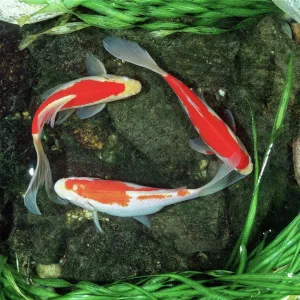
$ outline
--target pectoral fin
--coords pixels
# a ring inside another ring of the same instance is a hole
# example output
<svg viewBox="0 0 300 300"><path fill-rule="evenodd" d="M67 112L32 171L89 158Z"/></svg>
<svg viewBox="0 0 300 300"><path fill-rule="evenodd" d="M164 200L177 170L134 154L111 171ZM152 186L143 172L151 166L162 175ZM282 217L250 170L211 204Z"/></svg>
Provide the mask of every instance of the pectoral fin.
<svg viewBox="0 0 300 300"><path fill-rule="evenodd" d="M190 147L194 150L201 153L208 155L214 154L214 153L211 149L202 139L198 138L191 140L189 142Z"/></svg>
<svg viewBox="0 0 300 300"><path fill-rule="evenodd" d="M224 119L225 123L229 126L233 133L236 133L236 125L235 120L230 110L229 109L225 109L224 112Z"/></svg>
<svg viewBox="0 0 300 300"><path fill-rule="evenodd" d="M77 115L79 119L86 119L91 117L102 111L105 108L106 104L107 103L102 103L98 104L88 106L82 107L81 107L77 109L76 114Z"/></svg>
<svg viewBox="0 0 300 300"><path fill-rule="evenodd" d="M151 224L150 220L148 216L144 215L145 216L138 216L132 217L136 220L144 225L148 228L150 229L151 228Z"/></svg>
<svg viewBox="0 0 300 300"><path fill-rule="evenodd" d="M201 101L203 101L207 106L207 103L203 92L201 88L198 92L197 90L197 93Z"/></svg>
<svg viewBox="0 0 300 300"><path fill-rule="evenodd" d="M93 218L95 226L96 226L97 232L101 233L105 233L104 232L101 227L99 223L98 215L96 210L93 210Z"/></svg>

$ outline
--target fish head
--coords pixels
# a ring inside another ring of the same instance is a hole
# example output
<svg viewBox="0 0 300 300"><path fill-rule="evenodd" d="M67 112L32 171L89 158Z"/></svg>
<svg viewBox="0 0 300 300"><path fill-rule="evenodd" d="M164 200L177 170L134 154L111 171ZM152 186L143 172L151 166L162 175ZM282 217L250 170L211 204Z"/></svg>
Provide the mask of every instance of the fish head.
<svg viewBox="0 0 300 300"><path fill-rule="evenodd" d="M238 143L240 147L240 156L242 159L242 160L246 162L246 167L242 169L236 170L240 173L245 176L251 174L253 170L253 165L251 157L248 152L246 148L242 142L239 138L240 137L235 136Z"/></svg>
<svg viewBox="0 0 300 300"><path fill-rule="evenodd" d="M57 181L54 186L54 189L58 196L78 206L89 210L93 210L94 208L89 204L88 199L86 199L77 194L76 191L78 187L76 184L70 186L69 182L71 178L62 178Z"/></svg>
<svg viewBox="0 0 300 300"><path fill-rule="evenodd" d="M121 83L125 85L125 89L123 93L122 92L123 97L129 97L138 94L141 90L141 83L137 80L129 78L125 76L119 76L107 74L106 73L105 78L109 81L119 83Z"/></svg>

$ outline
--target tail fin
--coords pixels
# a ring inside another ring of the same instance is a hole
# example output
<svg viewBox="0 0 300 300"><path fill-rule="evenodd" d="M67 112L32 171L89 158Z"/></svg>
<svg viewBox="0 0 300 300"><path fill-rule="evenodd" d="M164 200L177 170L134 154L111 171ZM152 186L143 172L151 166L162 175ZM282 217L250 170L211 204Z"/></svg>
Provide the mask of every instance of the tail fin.
<svg viewBox="0 0 300 300"><path fill-rule="evenodd" d="M34 145L36 150L37 156L37 165L34 173L30 183L26 192L24 196L24 203L28 210L32 213L37 214L41 214L36 202L36 198L38 190L38 188L44 184L48 197L53 201L60 204L64 204L66 203L57 197L53 187L52 177L49 162L45 153L44 152L41 142L40 135L34 135L33 137Z"/></svg>
<svg viewBox="0 0 300 300"><path fill-rule="evenodd" d="M50 174L48 176L47 183L48 187L51 182L52 182L51 173L49 162L44 152L41 142L40 135L34 135L33 137L34 145L36 150L37 156L37 164L36 168L24 197L24 201L25 205L29 211L35 214L41 214L36 202L37 193L39 186L43 185L45 181L46 174Z"/></svg>
<svg viewBox="0 0 300 300"><path fill-rule="evenodd" d="M217 192L231 185L241 179L245 177L246 176L239 173L235 170L235 169L238 164L240 160L239 156L238 154L234 154L227 160L228 161L223 163L223 164L213 179L205 185L199 188L198 191L198 196L200 197L212 194Z"/></svg>
<svg viewBox="0 0 300 300"><path fill-rule="evenodd" d="M106 37L103 41L104 47L110 54L120 59L131 63L151 70L163 76L165 76L167 73L160 68L151 57L147 51L139 46L137 43L129 41L116 37Z"/></svg>

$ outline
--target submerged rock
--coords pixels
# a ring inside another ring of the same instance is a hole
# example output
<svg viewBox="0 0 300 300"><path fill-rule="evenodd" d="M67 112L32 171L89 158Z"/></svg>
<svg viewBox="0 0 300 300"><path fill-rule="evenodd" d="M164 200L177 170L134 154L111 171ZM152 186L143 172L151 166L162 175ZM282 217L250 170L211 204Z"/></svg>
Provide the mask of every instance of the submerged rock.
<svg viewBox="0 0 300 300"><path fill-rule="evenodd" d="M35 13L41 9L45 7L45 5L35 5L23 3L22 1L16 0L0 0L0 20L14 24L18 24L19 19L23 17L23 18ZM39 14L32 17L27 23L33 23L43 21L61 14L63 13L48 13L46 14Z"/></svg>
<svg viewBox="0 0 300 300"><path fill-rule="evenodd" d="M35 62L37 66L31 80L40 80L31 88L35 105L40 103L39 95L49 88L72 79L85 76L84 59L86 53L90 52L101 58L110 74L124 75L142 81L142 92L134 97L108 104L106 109L92 118L82 121L73 116L63 124L52 129L46 128L43 143L50 162L54 179L71 176L87 176L126 181L144 185L169 188L183 186L198 187L209 181L219 166L219 161L211 156L205 156L190 149L188 141L197 135L173 92L160 76L148 70L117 60L104 51L102 43L103 36L116 34L134 40L147 49L160 66L180 79L195 91L201 88L209 105L220 114L226 107L231 110L237 122L237 134L252 155L252 128L247 99L251 104L256 118L259 141L258 149L260 158L266 147L280 98L290 52L293 48L298 58L300 52L281 30L280 21L267 17L256 26L243 32L234 32L218 36L206 36L187 34L178 34L162 39L154 38L144 31L105 31L95 28L63 36L43 37L29 48L28 63ZM247 177L229 188L216 194L165 208L153 216L151 230L132 219L115 217L99 213L100 222L105 234L97 234L92 221L88 218L70 222L70 216L74 216L78 208L73 206L60 206L50 202L42 188L38 195L38 203L42 212L41 216L30 215L23 206L22 196L30 179L28 170L36 160L30 135L30 122L23 119L23 130L28 136L22 145L17 145L18 137L13 135L13 154L26 147L26 161L14 156L5 158L14 166L20 165L22 171L17 172L14 181L19 184L18 197L12 197L8 188L3 191L14 203L14 230L9 240L10 253L31 253L32 265L57 263L63 256L62 276L68 278L101 281L111 281L137 275L180 270L222 268L228 251L240 232L246 216L252 192L252 176ZM298 210L290 198L293 193L300 194L291 175L291 162L288 144L298 131L300 110L294 96L300 93L299 81L295 80L294 91L282 135L278 139L261 189L258 222L262 221L275 206L277 214L289 215L289 220ZM0 131L0 136L8 135L14 123L7 119ZM295 78L299 77L299 60L295 59ZM226 97L214 96L221 91L226 91ZM28 100L26 110L31 110ZM2 147L0 154L5 155ZM30 31L35 27L26 27Z"/></svg>

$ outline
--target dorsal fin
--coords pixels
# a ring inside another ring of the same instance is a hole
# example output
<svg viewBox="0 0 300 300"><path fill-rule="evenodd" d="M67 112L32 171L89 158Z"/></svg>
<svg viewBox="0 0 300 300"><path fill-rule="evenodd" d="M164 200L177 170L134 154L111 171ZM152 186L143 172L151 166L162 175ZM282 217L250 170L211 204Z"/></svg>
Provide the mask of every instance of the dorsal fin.
<svg viewBox="0 0 300 300"><path fill-rule="evenodd" d="M89 54L86 54L85 62L87 71L90 76L103 76L107 74L105 67L101 61L96 57L94 55L87 53Z"/></svg>

